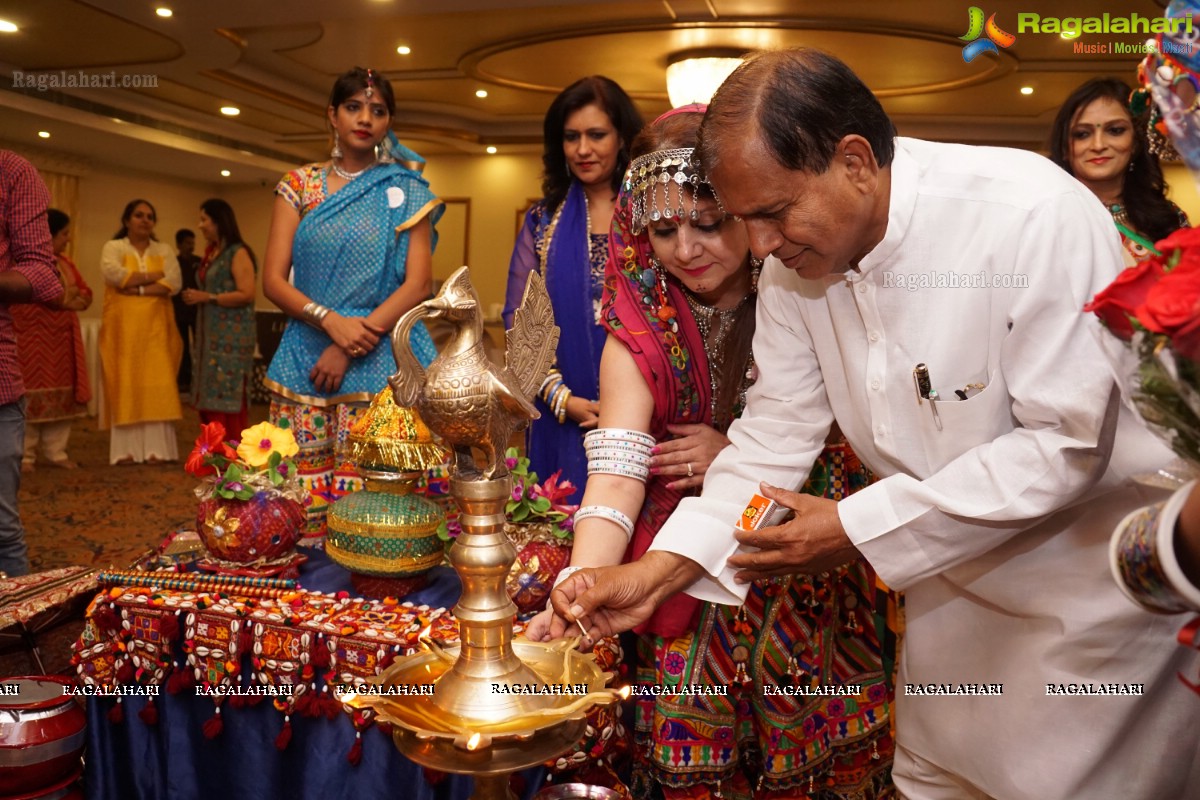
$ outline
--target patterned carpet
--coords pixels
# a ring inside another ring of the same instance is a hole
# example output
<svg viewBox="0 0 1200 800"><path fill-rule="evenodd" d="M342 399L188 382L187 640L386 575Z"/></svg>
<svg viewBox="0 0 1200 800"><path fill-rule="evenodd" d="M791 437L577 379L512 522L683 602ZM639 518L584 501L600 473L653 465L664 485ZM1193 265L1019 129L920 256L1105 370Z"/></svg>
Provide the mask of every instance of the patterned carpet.
<svg viewBox="0 0 1200 800"><path fill-rule="evenodd" d="M166 533L194 519L197 500L192 490L198 483L182 469L182 460L191 450L200 426L196 412L185 406L183 420L177 427L181 462L163 465L108 466L109 433L98 429L96 418L88 418L75 421L68 450L70 457L82 466L76 470L65 470L39 463L34 472L23 475L19 503L34 572L72 565L124 568L144 553L158 545ZM251 406L251 425L266 419L267 406Z"/></svg>

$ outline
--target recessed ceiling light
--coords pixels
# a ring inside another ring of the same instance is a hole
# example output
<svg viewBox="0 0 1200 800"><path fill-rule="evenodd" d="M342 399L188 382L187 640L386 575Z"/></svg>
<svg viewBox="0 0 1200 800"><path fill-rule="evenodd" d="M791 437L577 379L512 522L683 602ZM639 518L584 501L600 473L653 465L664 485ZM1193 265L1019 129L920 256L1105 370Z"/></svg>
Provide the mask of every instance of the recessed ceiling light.
<svg viewBox="0 0 1200 800"><path fill-rule="evenodd" d="M412 52L410 47L405 45L397 46L397 53L401 55L408 55Z"/></svg>
<svg viewBox="0 0 1200 800"><path fill-rule="evenodd" d="M488 146L485 151L489 154L496 154L498 151L497 147L493 146Z"/></svg>
<svg viewBox="0 0 1200 800"><path fill-rule="evenodd" d="M156 14L160 17L165 18L169 18L173 16L173 12L170 8L164 7L157 7L156 10Z"/></svg>
<svg viewBox="0 0 1200 800"><path fill-rule="evenodd" d="M1027 96L1034 94L1034 88L1030 86L1024 86L1020 88L1020 93Z"/></svg>
<svg viewBox="0 0 1200 800"><path fill-rule="evenodd" d="M220 111L223 115L230 116L238 116L240 113L240 109L235 106L221 106Z"/></svg>
<svg viewBox="0 0 1200 800"><path fill-rule="evenodd" d="M475 92L476 97L481 98L486 98L488 95L488 91L480 89Z"/></svg>
<svg viewBox="0 0 1200 800"><path fill-rule="evenodd" d="M51 137L51 134L47 131L38 131L38 135L40 138L47 139Z"/></svg>
<svg viewBox="0 0 1200 800"><path fill-rule="evenodd" d="M13 23L7 20L0 19L0 32L9 33L14 33L18 31L18 27Z"/></svg>
<svg viewBox="0 0 1200 800"><path fill-rule="evenodd" d="M220 171L221 176L224 177L230 177L231 173L230 170L225 169Z"/></svg>
<svg viewBox="0 0 1200 800"><path fill-rule="evenodd" d="M117 124L126 124L126 121L120 118L116 117L111 117L111 121Z"/></svg>

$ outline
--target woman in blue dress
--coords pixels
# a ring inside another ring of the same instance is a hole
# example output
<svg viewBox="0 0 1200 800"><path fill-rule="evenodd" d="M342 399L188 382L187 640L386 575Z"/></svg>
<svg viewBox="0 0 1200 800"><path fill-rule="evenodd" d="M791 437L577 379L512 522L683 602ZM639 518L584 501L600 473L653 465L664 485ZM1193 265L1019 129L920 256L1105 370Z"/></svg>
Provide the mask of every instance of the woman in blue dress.
<svg viewBox="0 0 1200 800"><path fill-rule="evenodd" d="M603 76L588 76L569 86L553 100L544 120L543 199L528 210L511 258L504 314L506 328L512 325L512 314L520 304L530 271L538 270L545 279L560 332L556 366L542 385L537 404L543 415L529 427L526 449L531 468L544 478L558 469L578 490L571 500L577 501L587 478L587 462L582 443L583 433L595 426L599 416L598 383L600 356L607 335L601 323L601 302L609 233L616 197L629 160L629 146L642 127L642 120L631 99L617 83Z"/></svg>
<svg viewBox="0 0 1200 800"><path fill-rule="evenodd" d="M389 129L396 109L391 84L377 71L355 67L336 79L326 115L335 140L330 160L292 170L279 182L263 269L264 294L291 318L267 373L266 386L273 393L270 420L293 430L300 448L296 461L304 487L312 494L305 537L311 545L324 536L327 504L362 486L356 470L340 454L353 422L395 369L387 334L401 315L430 296L435 224L445 208L420 174L424 159L399 143ZM425 365L436 355L427 331L420 325L412 333L412 350Z"/></svg>

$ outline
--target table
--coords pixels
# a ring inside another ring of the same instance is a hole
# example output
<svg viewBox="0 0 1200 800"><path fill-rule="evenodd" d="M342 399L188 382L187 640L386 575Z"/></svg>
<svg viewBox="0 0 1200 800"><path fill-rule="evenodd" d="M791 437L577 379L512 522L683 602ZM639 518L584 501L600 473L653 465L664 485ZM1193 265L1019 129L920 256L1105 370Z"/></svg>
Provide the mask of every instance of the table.
<svg viewBox="0 0 1200 800"><path fill-rule="evenodd" d="M214 739L206 738L201 728L215 714L213 701L188 689L175 695L163 691L155 700L158 724L148 726L137 716L149 703L146 697L123 698L124 721L116 725L107 718L115 703L110 699L89 698L85 787L90 800L262 800L461 800L469 795L473 782L466 776L450 775L431 786L422 768L400 755L387 735L374 725L361 732L361 761L356 767L346 761L357 737L348 716L293 719L291 743L281 752L274 745L284 719L268 700L255 706L228 709L223 713L224 731ZM302 566L300 582L305 588L327 592L350 591L349 573L331 562L321 550L303 550L310 560ZM436 607L450 607L462 591L456 574L449 567L437 567L428 586L404 600ZM529 798L541 784L545 771L539 767L523 772Z"/></svg>

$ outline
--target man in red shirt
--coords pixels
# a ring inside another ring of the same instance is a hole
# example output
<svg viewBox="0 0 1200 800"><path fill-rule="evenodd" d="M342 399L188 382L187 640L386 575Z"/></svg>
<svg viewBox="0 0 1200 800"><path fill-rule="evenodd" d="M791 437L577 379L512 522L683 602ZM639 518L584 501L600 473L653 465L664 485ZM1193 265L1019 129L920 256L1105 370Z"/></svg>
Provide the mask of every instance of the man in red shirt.
<svg viewBox="0 0 1200 800"><path fill-rule="evenodd" d="M17 343L9 307L13 303L50 302L62 297L63 288L58 278L46 214L50 198L48 189L33 166L23 158L9 151L0 150L0 573L13 577L29 573L29 562L17 501L21 475L20 466L24 442L24 390L18 358Z"/></svg>

